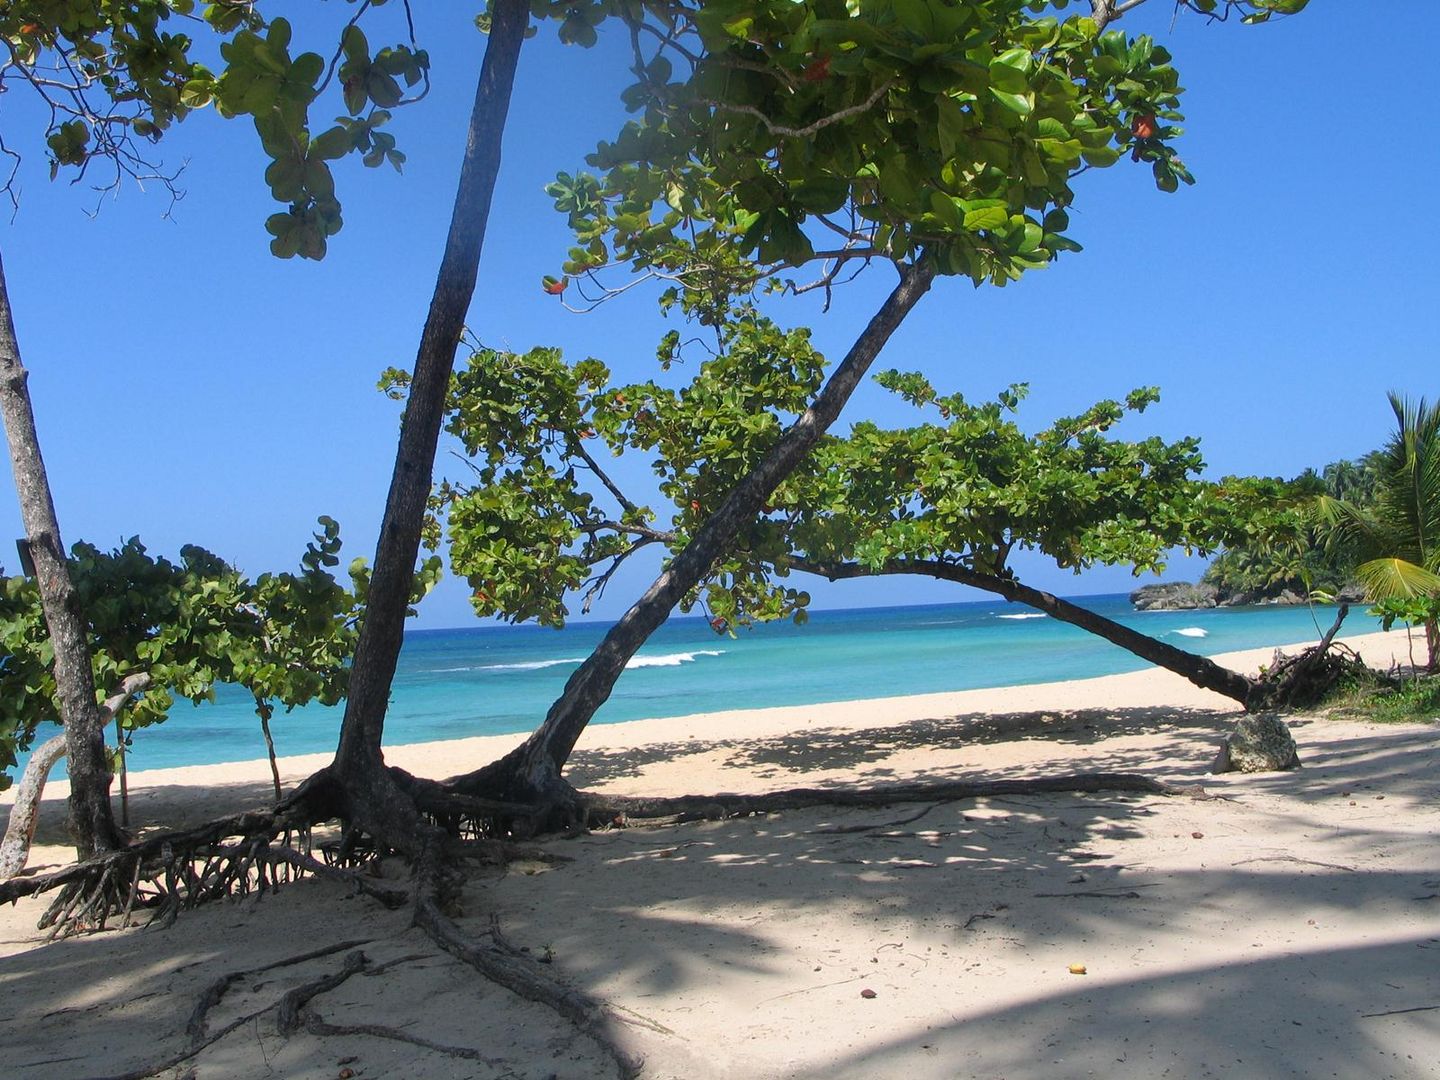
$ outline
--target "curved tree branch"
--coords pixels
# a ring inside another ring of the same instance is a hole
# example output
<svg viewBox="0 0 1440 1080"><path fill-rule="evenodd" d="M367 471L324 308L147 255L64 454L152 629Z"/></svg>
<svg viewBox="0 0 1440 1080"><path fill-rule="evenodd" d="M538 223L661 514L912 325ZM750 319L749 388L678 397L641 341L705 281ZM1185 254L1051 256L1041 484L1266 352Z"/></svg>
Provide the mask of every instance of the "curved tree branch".
<svg viewBox="0 0 1440 1080"><path fill-rule="evenodd" d="M1010 578L976 572L958 564L936 560L904 558L895 559L874 570L855 563L831 563L798 559L790 561L790 567L834 580L893 574L917 574L968 585L1022 603L1101 637L1206 689L1223 695L1248 708L1256 685L1254 681L1205 657L1181 650L1091 611Z"/></svg>

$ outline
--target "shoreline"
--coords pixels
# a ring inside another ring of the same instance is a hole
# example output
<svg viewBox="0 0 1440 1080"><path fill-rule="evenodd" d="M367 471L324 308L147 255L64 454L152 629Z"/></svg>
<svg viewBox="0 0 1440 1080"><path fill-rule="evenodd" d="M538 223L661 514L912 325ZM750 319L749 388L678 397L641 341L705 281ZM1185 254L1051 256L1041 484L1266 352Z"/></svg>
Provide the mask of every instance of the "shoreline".
<svg viewBox="0 0 1440 1080"><path fill-rule="evenodd" d="M687 628L666 623L639 653L590 723L601 725L727 710L826 705L870 697L1012 687L1043 681L1091 678L1146 669L1145 661L1064 623L1018 606L979 602L895 608L893 616L873 617L878 609L839 610L825 632L798 630L787 623L767 625L722 642L702 621ZM582 627L568 640L543 627L480 627L413 640L402 652L386 723L386 742L392 746L494 735L528 736L595 641ZM130 773L258 760L264 755L251 699L239 686L218 685L215 700L195 707L178 701L167 722L137 732L126 762ZM1104 595L1096 610L1202 655L1281 645L1297 648L1322 634L1310 611L1270 607L1224 612L1134 612L1122 594ZM276 717L277 748L285 757L333 753L344 710L343 702L336 708L313 703ZM1378 619L1353 618L1345 629L1353 636L1379 630Z"/></svg>
<svg viewBox="0 0 1440 1080"><path fill-rule="evenodd" d="M683 750L691 739L730 744L745 740L785 738L821 728L829 732L854 732L936 721L943 717L1061 713L1077 709L1144 710L1174 709L1233 714L1237 707L1232 700L1200 688L1164 669L1150 666L1138 671L1079 679L934 693L893 695L816 704L704 712L587 726L577 746L574 761L583 775L588 758L610 758L664 745ZM272 790L268 761L262 757L230 762L133 771L126 777L132 804L161 789L172 799L177 788L253 791L262 796ZM500 757L524 740L525 732L403 744L385 747L386 763L438 780L461 773ZM1399 629L1337 639L1360 653L1373 667L1409 662L1405 632ZM282 756L277 760L284 786L297 783L332 760L331 752ZM1277 647L1266 647L1216 655L1213 659L1235 670L1252 674L1271 659ZM643 790L656 795L683 794L662 780L661 788L638 786L606 773L602 788L618 795ZM68 796L68 780L56 779L46 785L44 801L51 804ZM14 787L0 793L0 810L12 804ZM118 799L118 782L111 791Z"/></svg>

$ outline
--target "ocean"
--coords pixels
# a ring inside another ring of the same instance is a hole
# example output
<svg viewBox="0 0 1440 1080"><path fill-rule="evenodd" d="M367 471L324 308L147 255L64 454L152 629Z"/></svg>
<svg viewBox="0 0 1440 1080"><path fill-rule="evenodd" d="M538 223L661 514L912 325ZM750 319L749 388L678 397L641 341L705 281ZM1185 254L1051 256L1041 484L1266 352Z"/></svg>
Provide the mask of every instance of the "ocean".
<svg viewBox="0 0 1440 1080"><path fill-rule="evenodd" d="M701 617L672 617L638 653L593 722L606 723L676 715L1046 682L1140 670L1146 663L1092 635L1018 605L986 600L969 603L811 612L809 625L771 624L718 636ZM400 659L385 726L388 745L531 731L608 625L581 622L563 630L495 625L409 632ZM1334 609L1271 607L1135 613L1125 594L1075 597L1082 605L1178 646L1206 654L1316 640L1315 617L1328 629ZM214 703L176 705L166 723L136 732L127 767L134 770L263 758L264 746L252 704L241 690L220 686ZM342 710L313 706L277 714L270 724L281 756L334 750ZM1357 610L1347 620L1346 633L1378 630L1378 621Z"/></svg>

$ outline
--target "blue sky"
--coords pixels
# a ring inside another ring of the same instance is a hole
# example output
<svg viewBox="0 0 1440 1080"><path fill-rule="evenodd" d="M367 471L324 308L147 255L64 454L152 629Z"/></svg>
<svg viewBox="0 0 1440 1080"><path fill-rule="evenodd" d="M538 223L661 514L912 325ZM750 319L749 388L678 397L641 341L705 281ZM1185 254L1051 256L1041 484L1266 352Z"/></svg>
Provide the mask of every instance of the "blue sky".
<svg viewBox="0 0 1440 1080"><path fill-rule="evenodd" d="M1316 4L1303 16L1260 27L1206 25L1154 0L1122 21L1130 33L1151 32L1174 53L1186 88L1183 154L1200 183L1171 196L1156 192L1145 169L1120 166L1084 178L1072 221L1085 250L1002 291L942 281L894 338L879 366L925 370L939 386L982 399L1016 380L1032 384L1023 415L1032 426L1143 384L1161 385L1163 401L1122 431L1200 436L1212 473L1290 474L1378 446L1388 427L1387 389L1436 397L1440 334L1429 216L1440 157L1429 46L1404 26L1427 24L1427 0L1390 0L1382 18L1356 19L1354 6ZM349 554L370 555L390 472L398 408L373 389L382 367L410 365L438 260L483 42L463 4L418 5L417 33L432 55L435 88L429 99L398 114L393 128L409 158L404 176L347 163L338 171L347 224L322 264L270 258L262 223L273 207L261 178L264 163L249 127L200 113L176 129L160 148L168 164L185 164L179 205L154 188L100 199L85 186L48 181L34 106L9 92L0 108L6 141L24 152L19 212L0 231L0 245L65 540L111 545L137 533L157 552L199 542L253 572L294 565L319 513L339 518ZM584 316L566 314L537 284L563 260L569 237L541 189L557 170L575 171L592 145L618 128L625 57L612 30L595 50L564 49L545 27L525 48L470 329L485 343L521 349L544 343L603 359L625 378L648 375L664 324L645 298L627 298ZM808 299L786 306L789 321L813 324L820 347L838 358L893 280L882 268L839 294L829 315ZM972 599L956 588L894 580L815 588L817 607ZM1038 562L1019 564L1027 581L1066 593L1121 591L1133 583L1123 568L1074 577ZM297 39L320 50L349 12L345 5L298 5ZM461 583L449 582L425 603L418 626L473 624ZM617 579L593 614L613 618L649 580L646 566ZM9 538L21 534L9 475L0 502L1 563L13 567ZM897 415L884 392L865 389L845 417ZM1195 576L1198 563L1177 558L1168 577Z"/></svg>

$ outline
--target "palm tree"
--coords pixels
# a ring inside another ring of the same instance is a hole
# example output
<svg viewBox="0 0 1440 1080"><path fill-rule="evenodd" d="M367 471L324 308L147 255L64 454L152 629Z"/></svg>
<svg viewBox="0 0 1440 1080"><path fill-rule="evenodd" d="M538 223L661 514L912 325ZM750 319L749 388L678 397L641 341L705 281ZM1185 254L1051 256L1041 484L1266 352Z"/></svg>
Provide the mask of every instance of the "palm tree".
<svg viewBox="0 0 1440 1080"><path fill-rule="evenodd" d="M1388 396L1398 424L1385 446L1364 462L1375 471L1374 501L1368 506L1324 495L1316 503L1330 543L1352 544L1362 560L1355 571L1366 590L1367 599L1376 604L1388 624L1395 618L1424 625L1429 656L1427 670L1434 673L1440 666L1440 405L1429 405L1423 397L1416 404L1392 391Z"/></svg>

